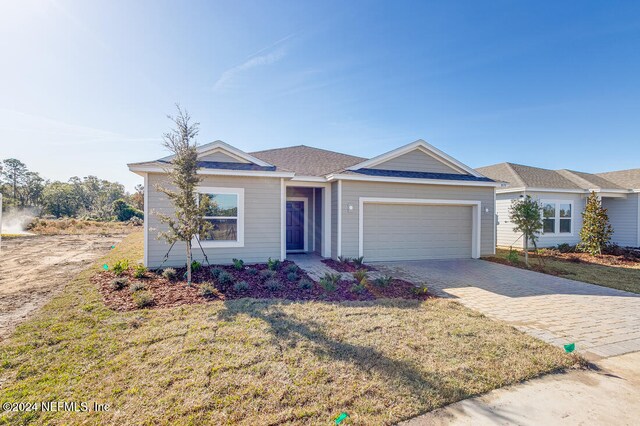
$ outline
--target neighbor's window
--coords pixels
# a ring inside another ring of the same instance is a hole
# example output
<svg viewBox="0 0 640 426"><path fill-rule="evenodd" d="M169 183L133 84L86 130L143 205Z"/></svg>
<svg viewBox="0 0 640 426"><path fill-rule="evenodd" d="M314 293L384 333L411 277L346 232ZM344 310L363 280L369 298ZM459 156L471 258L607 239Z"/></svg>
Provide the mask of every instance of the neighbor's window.
<svg viewBox="0 0 640 426"><path fill-rule="evenodd" d="M200 235L200 240L210 246L231 246L243 243L242 233L243 234L243 189L217 188L200 188L198 195L200 201L207 196L209 200L209 207L204 217L211 225L211 229L204 234Z"/></svg>
<svg viewBox="0 0 640 426"><path fill-rule="evenodd" d="M543 209L543 234L568 234L572 233L572 203L561 201L542 201Z"/></svg>

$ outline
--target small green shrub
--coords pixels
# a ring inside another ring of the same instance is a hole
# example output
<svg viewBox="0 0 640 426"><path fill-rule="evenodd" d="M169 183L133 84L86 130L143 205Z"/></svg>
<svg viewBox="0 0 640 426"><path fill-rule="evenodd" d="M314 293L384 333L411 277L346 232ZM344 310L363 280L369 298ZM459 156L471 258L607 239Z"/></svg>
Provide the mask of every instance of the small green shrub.
<svg viewBox="0 0 640 426"><path fill-rule="evenodd" d="M134 302L138 308L144 308L153 305L154 300L152 294L147 291L139 291L132 294L132 298Z"/></svg>
<svg viewBox="0 0 640 426"><path fill-rule="evenodd" d="M218 291L213 284L209 282L204 282L200 287L200 294L204 297L208 298L216 296L220 293Z"/></svg>
<svg viewBox="0 0 640 426"><path fill-rule="evenodd" d="M134 271L133 276L136 278L142 278L144 277L146 272L147 272L147 268L142 264L138 264L134 267Z"/></svg>
<svg viewBox="0 0 640 426"><path fill-rule="evenodd" d="M560 243L562 244L557 244L559 245L555 248L561 253L566 253L575 252L575 246L565 243Z"/></svg>
<svg viewBox="0 0 640 426"><path fill-rule="evenodd" d="M129 261L126 259L121 259L116 262L113 267L112 270L115 275L118 276L122 275L124 272L128 270L129 266Z"/></svg>
<svg viewBox="0 0 640 426"><path fill-rule="evenodd" d="M365 287L364 284L358 283L356 283L351 286L350 291L354 293L359 294L363 293L365 291Z"/></svg>
<svg viewBox="0 0 640 426"><path fill-rule="evenodd" d="M249 285L246 281L242 281L235 283L233 287L235 291L240 292L244 292L248 291L250 286Z"/></svg>
<svg viewBox="0 0 640 426"><path fill-rule="evenodd" d="M285 269L286 272L289 273L293 272L297 272L299 268L296 264L289 264Z"/></svg>
<svg viewBox="0 0 640 426"><path fill-rule="evenodd" d="M164 269L162 273L162 276L170 281L174 281L177 277L177 271L173 268L169 267L169 268Z"/></svg>
<svg viewBox="0 0 640 426"><path fill-rule="evenodd" d="M257 268L253 267L251 269L250 267L247 271L248 274L254 276L258 274L259 272L259 270Z"/></svg>
<svg viewBox="0 0 640 426"><path fill-rule="evenodd" d="M519 258L517 250L511 249L510 248L509 252L506 257L507 260L512 263L517 263L519 260Z"/></svg>
<svg viewBox="0 0 640 426"><path fill-rule="evenodd" d="M139 282L132 282L130 286L130 291L134 293L139 291L146 290L146 286L143 283Z"/></svg>
<svg viewBox="0 0 640 426"><path fill-rule="evenodd" d="M354 266L359 269L363 267L364 263L364 258L362 255L361 257L353 258L352 263L353 261Z"/></svg>
<svg viewBox="0 0 640 426"><path fill-rule="evenodd" d="M320 279L319 283L322 288L326 291L328 292L332 292L336 290L337 288L337 284L340 278L340 274L336 274L326 273L324 277Z"/></svg>
<svg viewBox="0 0 640 426"><path fill-rule="evenodd" d="M281 265L281 264L280 260L276 259L269 258L267 262L267 266L269 270L276 271L280 269Z"/></svg>
<svg viewBox="0 0 640 426"><path fill-rule="evenodd" d="M393 277L389 276L384 276L377 278L374 280L374 284L379 287L386 287L390 285L393 280Z"/></svg>
<svg viewBox="0 0 640 426"><path fill-rule="evenodd" d="M216 267L217 268L213 268L210 270L210 274L212 278L217 279L222 272L224 272L224 270Z"/></svg>
<svg viewBox="0 0 640 426"><path fill-rule="evenodd" d="M426 295L428 294L428 290L427 286L423 285L415 287L412 288L412 293L419 296L422 295Z"/></svg>
<svg viewBox="0 0 640 426"><path fill-rule="evenodd" d="M195 260L193 262L192 260L191 267L193 273L194 273L201 269L202 266L201 263Z"/></svg>
<svg viewBox="0 0 640 426"><path fill-rule="evenodd" d="M345 264L350 262L351 260L351 258L344 256L338 256L337 258L339 262Z"/></svg>
<svg viewBox="0 0 640 426"><path fill-rule="evenodd" d="M120 277L113 279L110 283L111 288L114 290L120 290L127 286L129 281L126 277Z"/></svg>
<svg viewBox="0 0 640 426"><path fill-rule="evenodd" d="M281 289L282 288L282 284L276 279L268 279L265 284L265 288L271 291L276 291Z"/></svg>
<svg viewBox="0 0 640 426"><path fill-rule="evenodd" d="M276 271L268 269L266 270L262 270L260 271L260 275L261 279L266 281L267 280L275 278L276 274L277 274Z"/></svg>
<svg viewBox="0 0 640 426"><path fill-rule="evenodd" d="M233 280L233 276L229 273L225 271L223 271L218 275L217 279L220 284L225 285L231 283Z"/></svg>
<svg viewBox="0 0 640 426"><path fill-rule="evenodd" d="M244 262L242 259L238 259L234 258L233 260L232 258L233 265L236 270L242 270L244 267Z"/></svg>
<svg viewBox="0 0 640 426"><path fill-rule="evenodd" d="M356 271L352 273L352 274L354 278L357 282L359 284L365 284L367 281L368 275L368 271L364 269L360 269Z"/></svg>
<svg viewBox="0 0 640 426"><path fill-rule="evenodd" d="M312 288L313 286L313 282L310 280L306 278L304 278L300 280L298 286L300 289L307 290Z"/></svg>
<svg viewBox="0 0 640 426"><path fill-rule="evenodd" d="M298 279L298 274L295 272L289 272L287 275L287 279L292 282L297 281Z"/></svg>
<svg viewBox="0 0 640 426"><path fill-rule="evenodd" d="M333 284L337 284L340 280L341 278L341 274L337 273L325 273L324 277L323 278L333 283Z"/></svg>

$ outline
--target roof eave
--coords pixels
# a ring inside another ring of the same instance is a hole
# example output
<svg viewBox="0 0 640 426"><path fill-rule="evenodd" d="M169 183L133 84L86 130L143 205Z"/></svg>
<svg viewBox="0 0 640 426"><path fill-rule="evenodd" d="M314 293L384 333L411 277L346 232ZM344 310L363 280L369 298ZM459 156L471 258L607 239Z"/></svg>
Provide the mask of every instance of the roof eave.
<svg viewBox="0 0 640 426"><path fill-rule="evenodd" d="M505 185L501 182L473 181L456 180L436 179L411 178L391 177L369 176L345 174L331 174L326 177L328 182L343 180L374 182L399 183L427 184L436 185L463 186L496 187L501 187Z"/></svg>

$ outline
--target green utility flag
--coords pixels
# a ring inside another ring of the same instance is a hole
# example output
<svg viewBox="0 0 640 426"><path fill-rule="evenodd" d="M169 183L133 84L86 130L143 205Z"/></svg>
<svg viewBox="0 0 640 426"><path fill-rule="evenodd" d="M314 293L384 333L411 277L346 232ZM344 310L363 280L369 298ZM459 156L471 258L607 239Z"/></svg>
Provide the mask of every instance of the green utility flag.
<svg viewBox="0 0 640 426"><path fill-rule="evenodd" d="M338 425L348 417L348 414L344 412L343 411L335 420L335 424Z"/></svg>
<svg viewBox="0 0 640 426"><path fill-rule="evenodd" d="M564 350L565 348L566 353L570 353L574 351L575 349L575 343L572 343L564 345Z"/></svg>
<svg viewBox="0 0 640 426"><path fill-rule="evenodd" d="M108 271L109 267L108 268L108 264L104 264L103 267L105 271Z"/></svg>

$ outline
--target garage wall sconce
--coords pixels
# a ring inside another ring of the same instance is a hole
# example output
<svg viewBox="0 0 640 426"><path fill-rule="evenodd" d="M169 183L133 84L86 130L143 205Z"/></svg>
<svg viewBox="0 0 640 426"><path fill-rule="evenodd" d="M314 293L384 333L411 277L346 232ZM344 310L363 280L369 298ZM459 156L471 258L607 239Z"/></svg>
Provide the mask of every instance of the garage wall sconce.
<svg viewBox="0 0 640 426"><path fill-rule="evenodd" d="M350 213L354 211L354 206L352 204L348 204L347 207L348 212Z"/></svg>

